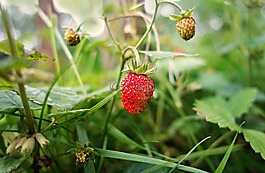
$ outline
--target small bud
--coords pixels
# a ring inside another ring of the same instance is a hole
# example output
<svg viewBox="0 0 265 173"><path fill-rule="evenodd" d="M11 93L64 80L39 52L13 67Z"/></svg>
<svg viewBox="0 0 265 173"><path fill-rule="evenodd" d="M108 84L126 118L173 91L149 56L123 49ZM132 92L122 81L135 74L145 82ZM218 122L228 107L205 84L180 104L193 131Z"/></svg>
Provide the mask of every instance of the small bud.
<svg viewBox="0 0 265 173"><path fill-rule="evenodd" d="M35 136L36 140L37 140L41 147L42 148L49 144L50 143L49 140L48 140L40 133L36 133Z"/></svg>
<svg viewBox="0 0 265 173"><path fill-rule="evenodd" d="M18 136L14 138L14 139L7 148L6 150L6 154L9 154L14 152L17 145L20 141L21 140L21 136Z"/></svg>
<svg viewBox="0 0 265 173"><path fill-rule="evenodd" d="M23 146L27 139L27 137L25 136L21 138L19 142L16 146L15 149L18 149Z"/></svg>
<svg viewBox="0 0 265 173"><path fill-rule="evenodd" d="M21 149L21 152L24 156L29 155L31 154L35 146L35 140L33 136L29 138L28 138L23 145Z"/></svg>

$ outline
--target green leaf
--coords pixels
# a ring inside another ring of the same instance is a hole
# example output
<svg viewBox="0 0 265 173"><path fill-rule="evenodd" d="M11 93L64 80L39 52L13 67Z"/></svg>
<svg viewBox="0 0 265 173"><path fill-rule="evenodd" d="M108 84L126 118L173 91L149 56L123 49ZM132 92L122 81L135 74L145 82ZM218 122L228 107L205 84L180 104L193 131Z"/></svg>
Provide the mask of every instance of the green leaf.
<svg viewBox="0 0 265 173"><path fill-rule="evenodd" d="M47 61L47 60L51 61L55 61L55 58L49 57L38 52L34 49L33 52L34 53L32 53L28 55L27 55L26 59L31 61L38 60Z"/></svg>
<svg viewBox="0 0 265 173"><path fill-rule="evenodd" d="M3 111L9 110L12 109L19 109L23 108L23 107L20 96L15 92L13 91L1 90L0 93L0 110ZM31 109L36 110L41 109L41 106L35 103L31 102L29 102L30 107Z"/></svg>
<svg viewBox="0 0 265 173"><path fill-rule="evenodd" d="M0 159L0 169L1 173L8 173L13 171L17 169L27 158L28 157L17 158L9 156L6 156Z"/></svg>
<svg viewBox="0 0 265 173"><path fill-rule="evenodd" d="M1 41L0 44L0 51L3 52L8 55L11 55L10 44L9 45L9 40L3 40L5 41ZM19 42L16 40L14 40L15 44L17 45L18 57L18 58L22 58L24 55L24 45Z"/></svg>
<svg viewBox="0 0 265 173"><path fill-rule="evenodd" d="M175 52L161 51L139 51L139 52L147 55L154 58L159 59L172 59L178 57L191 57L198 56L198 54L188 54Z"/></svg>
<svg viewBox="0 0 265 173"><path fill-rule="evenodd" d="M222 173L232 152L233 147L235 142L238 135L238 132L237 132L233 140L224 156L222 160L215 171L215 173Z"/></svg>
<svg viewBox="0 0 265 173"><path fill-rule="evenodd" d="M79 98L78 96L72 89L63 87L54 87L51 91L48 99L47 104L52 106L56 108L57 109L65 110L66 109L70 109L74 107L77 103ZM39 104L43 104L48 88L34 88L27 86L26 85L26 90L28 98L34 102L38 103Z"/></svg>
<svg viewBox="0 0 265 173"><path fill-rule="evenodd" d="M13 69L20 69L24 67L27 67L28 66L28 62L25 61L21 59L16 59L9 56L3 59L1 59L0 68L1 77L2 76L9 76L10 74L10 70Z"/></svg>
<svg viewBox="0 0 265 173"><path fill-rule="evenodd" d="M82 121L78 121L76 125L77 130L78 140L80 144L85 145L88 141L88 137L86 129L83 122Z"/></svg>
<svg viewBox="0 0 265 173"><path fill-rule="evenodd" d="M240 130L239 126L235 123L235 120L230 111L227 107L227 104L223 98L217 97L212 97L214 98L209 98L202 101L196 101L194 110L196 110L198 115L203 116L207 121L218 124L221 128L227 127L231 130L233 130L240 131Z"/></svg>
<svg viewBox="0 0 265 173"><path fill-rule="evenodd" d="M94 163L92 160L93 159L89 159L87 163L84 164L84 172L87 173L96 173Z"/></svg>
<svg viewBox="0 0 265 173"><path fill-rule="evenodd" d="M165 167L167 167L174 168L177 164L175 163L166 161L141 155L132 154L123 152L109 150L105 150L98 148L94 148L97 153L102 157L112 158L115 159L119 159L129 161L133 161L138 162L151 164L156 165L161 165ZM206 173L205 171L195 168L187 166L182 165L178 165L177 169L189 172L200 173Z"/></svg>
<svg viewBox="0 0 265 173"><path fill-rule="evenodd" d="M251 147L253 148L256 153L260 153L260 154L265 161L265 133L255 130L249 129L242 129L243 134L246 141L250 143Z"/></svg>
<svg viewBox="0 0 265 173"><path fill-rule="evenodd" d="M237 93L233 96L232 96L228 102L228 105L229 109L234 117L239 117L245 112L246 112L251 105L254 100L257 93L256 89L247 89L242 91L238 93Z"/></svg>

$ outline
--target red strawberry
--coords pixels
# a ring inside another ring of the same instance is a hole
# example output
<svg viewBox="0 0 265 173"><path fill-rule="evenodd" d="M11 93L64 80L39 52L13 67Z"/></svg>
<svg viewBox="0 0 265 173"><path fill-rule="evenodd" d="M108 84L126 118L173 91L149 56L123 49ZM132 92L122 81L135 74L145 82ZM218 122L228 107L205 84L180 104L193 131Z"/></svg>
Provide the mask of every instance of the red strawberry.
<svg viewBox="0 0 265 173"><path fill-rule="evenodd" d="M144 74L138 74L131 72L129 72L123 79L121 83L120 90L122 101L123 104L125 109L131 114L138 114L146 108L149 102L153 95L154 89L154 83L153 81L148 75Z"/></svg>

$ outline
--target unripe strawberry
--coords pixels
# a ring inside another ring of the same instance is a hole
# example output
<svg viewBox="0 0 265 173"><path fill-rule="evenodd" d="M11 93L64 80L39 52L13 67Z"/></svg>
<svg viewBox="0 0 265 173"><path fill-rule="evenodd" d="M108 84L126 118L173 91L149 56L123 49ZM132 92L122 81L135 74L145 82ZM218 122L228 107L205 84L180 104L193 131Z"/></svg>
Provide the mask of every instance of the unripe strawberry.
<svg viewBox="0 0 265 173"><path fill-rule="evenodd" d="M81 39L78 33L71 28L70 28L66 31L65 35L64 39L65 39L66 44L70 46L75 46L80 43Z"/></svg>
<svg viewBox="0 0 265 173"><path fill-rule="evenodd" d="M123 104L125 109L131 114L138 114L146 108L149 102L153 95L154 89L154 83L152 79L148 76L144 74L128 73L123 79L121 83L120 90L122 101Z"/></svg>
<svg viewBox="0 0 265 173"><path fill-rule="evenodd" d="M179 21L177 21L176 26L176 28L178 32L183 39L187 41L188 40L192 38L195 34L195 21L193 17L185 17L183 18Z"/></svg>

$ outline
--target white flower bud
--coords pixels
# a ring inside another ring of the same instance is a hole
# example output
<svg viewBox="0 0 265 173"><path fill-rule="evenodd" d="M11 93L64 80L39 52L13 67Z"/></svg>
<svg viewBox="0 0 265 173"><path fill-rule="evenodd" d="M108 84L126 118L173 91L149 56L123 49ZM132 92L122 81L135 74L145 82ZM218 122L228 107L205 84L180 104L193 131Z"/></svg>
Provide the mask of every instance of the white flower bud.
<svg viewBox="0 0 265 173"><path fill-rule="evenodd" d="M49 144L50 143L49 140L48 140L40 133L36 133L35 136L36 139L42 148Z"/></svg>
<svg viewBox="0 0 265 173"><path fill-rule="evenodd" d="M21 152L24 156L26 155L30 155L32 152L35 146L35 140L33 136L29 138L25 141L25 142L22 147Z"/></svg>

